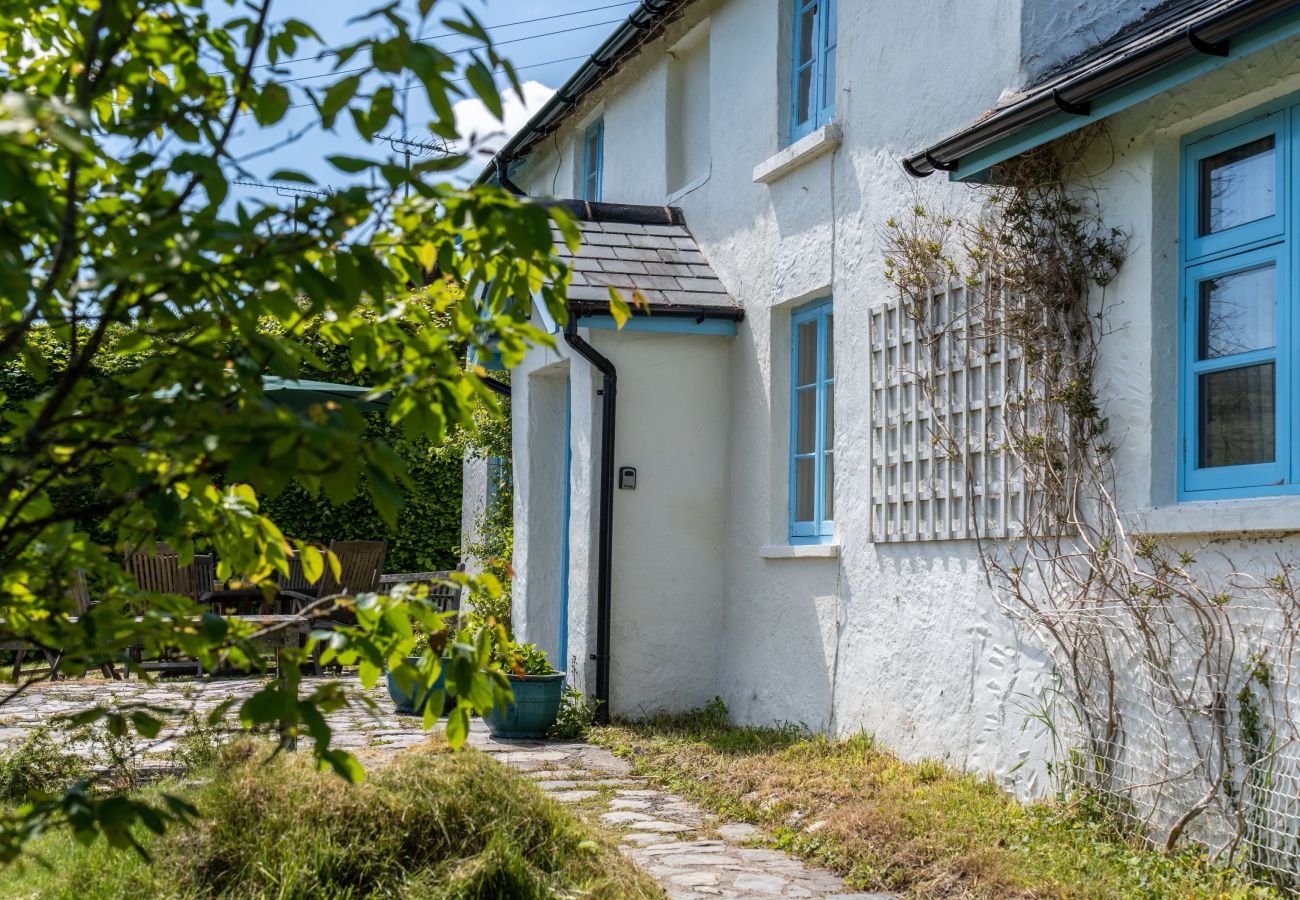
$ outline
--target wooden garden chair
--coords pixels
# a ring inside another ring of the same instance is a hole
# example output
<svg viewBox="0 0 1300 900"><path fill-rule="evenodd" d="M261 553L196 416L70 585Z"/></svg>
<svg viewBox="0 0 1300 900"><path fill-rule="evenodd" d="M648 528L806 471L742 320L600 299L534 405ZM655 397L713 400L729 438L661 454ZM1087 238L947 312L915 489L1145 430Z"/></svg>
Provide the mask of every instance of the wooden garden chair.
<svg viewBox="0 0 1300 900"><path fill-rule="evenodd" d="M301 562L296 556L291 561L289 577L282 580L280 595L289 600L295 613L302 613L315 603L325 598L340 595L352 596L378 590L387 551L387 541L331 541L329 549L338 559L340 566L339 577L335 577L332 569L327 563L322 577L313 585L308 583L302 571ZM311 628L326 630L355 622L354 618L337 609L330 611L328 615L311 616ZM313 662L316 674L320 675L319 646L313 649Z"/></svg>
<svg viewBox="0 0 1300 900"><path fill-rule="evenodd" d="M125 557L125 567L142 589L150 592L188 596L198 602L214 588L215 564L211 554L196 554L189 566L182 566L177 552L164 542L157 542L152 553L137 550L128 552ZM137 655L137 662L142 668L166 671L188 668L201 669L198 662L165 659L145 664Z"/></svg>

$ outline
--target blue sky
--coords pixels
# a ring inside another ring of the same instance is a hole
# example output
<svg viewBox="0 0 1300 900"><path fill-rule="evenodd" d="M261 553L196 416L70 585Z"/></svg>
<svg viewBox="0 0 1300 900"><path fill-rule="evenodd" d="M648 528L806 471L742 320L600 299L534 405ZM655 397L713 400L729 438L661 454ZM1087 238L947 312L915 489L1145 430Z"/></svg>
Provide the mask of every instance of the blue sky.
<svg viewBox="0 0 1300 900"><path fill-rule="evenodd" d="M461 129L483 136L496 132L490 144L500 144L503 133L518 127L562 83L637 4L612 0L441 0L435 5L429 29L436 44L449 51L475 43L461 36L448 37L437 21L468 8L488 27L501 52L513 61L526 85L524 102L510 97L504 128L478 101L462 101L456 108ZM371 156L392 154L391 148L365 144L352 128L349 118L341 116L332 132L311 126L314 109L290 109L282 125L274 129L261 129L248 117L233 136L232 151L252 177L266 181L277 169L288 168L304 172L325 184L341 184L345 177L324 161L332 154ZM375 32L375 24L349 21L377 6L378 0L274 0L272 18L297 17L311 24L330 47ZM301 89L331 84L331 78L309 78L332 71L333 62L311 59L283 64L284 74L274 76L290 89L294 103L302 102ZM420 90L405 93L408 103L406 131L416 137L428 136L429 107ZM209 0L208 8L220 20L242 12L242 3L233 10L222 0ZM232 198L250 197L269 192L236 187ZM417 0L401 0L400 6L416 18ZM314 57L318 47L300 49L299 57ZM289 146L275 146L293 137ZM475 175L481 162L470 167ZM544 21L523 21L551 17Z"/></svg>

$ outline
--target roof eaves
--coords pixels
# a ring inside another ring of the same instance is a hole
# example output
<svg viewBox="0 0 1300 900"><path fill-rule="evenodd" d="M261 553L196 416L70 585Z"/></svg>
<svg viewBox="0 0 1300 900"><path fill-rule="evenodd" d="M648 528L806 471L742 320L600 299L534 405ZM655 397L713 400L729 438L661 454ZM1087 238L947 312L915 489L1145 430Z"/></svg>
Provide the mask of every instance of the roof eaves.
<svg viewBox="0 0 1300 900"><path fill-rule="evenodd" d="M582 97L608 78L620 65L639 51L643 45L656 35L669 18L694 0L642 0L628 19L611 34L537 112L497 152L477 178L478 183L488 182L500 169L507 169L510 163L522 157L531 146L551 132L577 105Z"/></svg>
<svg viewBox="0 0 1300 900"><path fill-rule="evenodd" d="M1196 9L1176 8L1173 15L1164 7L1141 29L1122 32L1119 39L1092 50L1073 66L1023 93L1018 99L981 116L975 123L902 160L903 168L914 177L924 177L936 171L972 173L963 158L974 156L1041 124L1059 120L1063 123L1056 131L1062 134L1102 117L1094 108L1094 103L1111 92L1130 86L1188 59L1209 58L1222 63L1258 48L1238 48L1234 39L1284 13L1300 10L1300 0L1219 0Z"/></svg>

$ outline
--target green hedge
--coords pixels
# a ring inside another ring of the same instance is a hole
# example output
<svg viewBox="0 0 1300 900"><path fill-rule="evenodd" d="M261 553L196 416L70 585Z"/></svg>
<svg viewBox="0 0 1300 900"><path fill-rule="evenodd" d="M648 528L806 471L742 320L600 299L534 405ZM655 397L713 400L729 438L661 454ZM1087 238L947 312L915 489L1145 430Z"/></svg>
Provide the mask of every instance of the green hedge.
<svg viewBox="0 0 1300 900"><path fill-rule="evenodd" d="M462 471L460 454L434 453L427 444L418 443L397 448L408 464L412 487L407 493L395 531L386 525L362 489L351 501L336 507L324 497L313 497L300 487L292 485L278 496L265 501L263 508L287 536L326 543L330 540L386 540L390 542L385 570L393 573L453 569L459 560Z"/></svg>
<svg viewBox="0 0 1300 900"><path fill-rule="evenodd" d="M323 496L313 496L295 484L274 497L263 497L264 508L288 537L324 542L332 540L389 540L387 572L429 571L453 568L459 560L463 444L451 439L444 448L434 448L428 441L403 439L400 430L389 425L382 414L370 414L372 436L387 441L407 464L410 482L395 530L387 526L369 499L363 482L349 502L336 506ZM39 343L41 359L10 363L0 368L0 411L10 404L35 397L46 386L48 375L41 368L56 371L67 361L67 348L48 332ZM308 374L304 377L343 382L356 381L346 362L346 350L303 339L318 356L333 364L330 371ZM124 390L117 371L96 371L105 390ZM96 521L77 522L94 539L107 542L113 540ZM131 360L108 358L125 370L130 368ZM250 479L254 488L264 494L256 479ZM0 419L0 431L10 427Z"/></svg>

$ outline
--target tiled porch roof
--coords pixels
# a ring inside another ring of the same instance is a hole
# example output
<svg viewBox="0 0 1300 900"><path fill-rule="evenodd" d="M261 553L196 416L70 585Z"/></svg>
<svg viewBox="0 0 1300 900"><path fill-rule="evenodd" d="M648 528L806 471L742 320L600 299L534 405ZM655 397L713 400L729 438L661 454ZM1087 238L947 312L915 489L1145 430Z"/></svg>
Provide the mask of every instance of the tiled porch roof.
<svg viewBox="0 0 1300 900"><path fill-rule="evenodd" d="M740 318L741 308L734 302L700 250L679 208L565 201L563 205L577 218L583 240L576 256L569 253L557 229L554 236L561 257L573 268L568 294L571 307L608 308L610 286L617 288L625 301L632 305L634 290L644 295L652 310L681 312L698 308L705 317L715 310L729 318Z"/></svg>

